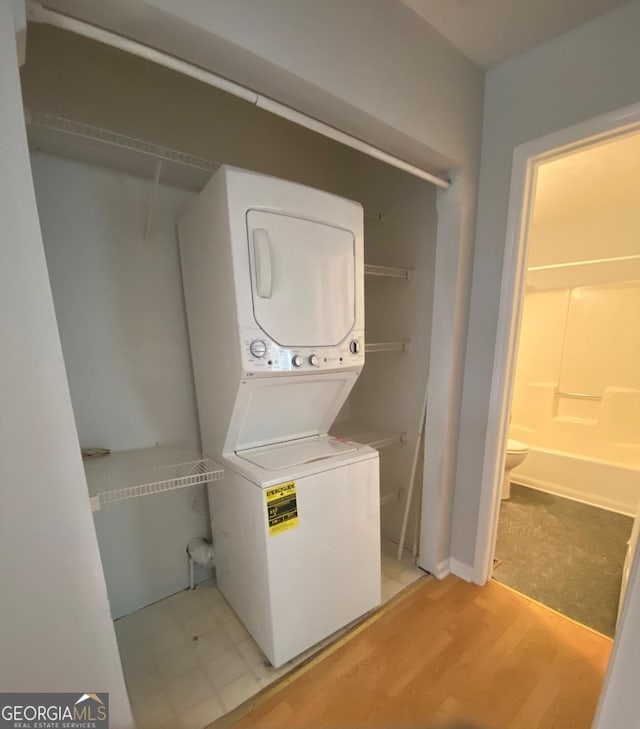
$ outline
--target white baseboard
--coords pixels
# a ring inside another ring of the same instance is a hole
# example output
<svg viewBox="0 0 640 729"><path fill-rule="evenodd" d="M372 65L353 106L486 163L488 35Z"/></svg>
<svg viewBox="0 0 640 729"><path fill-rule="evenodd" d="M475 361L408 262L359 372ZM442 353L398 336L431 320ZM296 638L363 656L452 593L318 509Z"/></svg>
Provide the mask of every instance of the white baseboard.
<svg viewBox="0 0 640 729"><path fill-rule="evenodd" d="M451 557L450 564L451 573L468 582L473 582L474 568L461 561Z"/></svg>
<svg viewBox="0 0 640 729"><path fill-rule="evenodd" d="M435 577L439 579L443 579L448 576L451 572L451 560L452 559L448 558L438 563L437 567L434 573L433 573Z"/></svg>
<svg viewBox="0 0 640 729"><path fill-rule="evenodd" d="M606 510L630 516L634 516L633 510L630 510L628 505L617 500L598 495L598 496L582 491L563 486L546 480L531 477L520 474L513 474L515 477L511 479L512 483L538 490L572 500L581 503L597 507Z"/></svg>

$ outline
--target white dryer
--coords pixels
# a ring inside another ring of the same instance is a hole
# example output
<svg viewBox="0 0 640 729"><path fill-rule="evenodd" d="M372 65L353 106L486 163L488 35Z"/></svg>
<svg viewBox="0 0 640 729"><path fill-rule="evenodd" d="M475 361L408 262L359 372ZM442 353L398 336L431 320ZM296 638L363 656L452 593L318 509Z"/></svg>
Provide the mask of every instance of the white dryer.
<svg viewBox="0 0 640 729"><path fill-rule="evenodd" d="M179 221L179 234L184 286L200 423L204 452L224 462L226 478L209 486L218 586L274 666L279 666L380 603L379 469L377 451L326 435L364 366L363 213L359 204L301 185L234 168L222 167Z"/></svg>

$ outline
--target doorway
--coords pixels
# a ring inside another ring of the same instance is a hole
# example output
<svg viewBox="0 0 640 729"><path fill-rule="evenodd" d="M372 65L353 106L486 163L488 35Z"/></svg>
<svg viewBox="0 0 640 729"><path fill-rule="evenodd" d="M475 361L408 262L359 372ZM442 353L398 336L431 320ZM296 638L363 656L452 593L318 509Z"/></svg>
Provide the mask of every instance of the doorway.
<svg viewBox="0 0 640 729"><path fill-rule="evenodd" d="M633 181L640 169L639 109L634 107L531 142L515 149L497 350L493 376L491 417L487 439L475 581L483 582L492 575L494 551L498 562L494 577L509 584L516 567L536 584L532 597L612 636L626 545L640 495L638 439L631 431L640 427L633 404L635 386L629 375L640 352L638 336L622 336L621 332L635 331L633 322L623 326L622 312L639 308L630 301L640 288L640 237L632 231L638 206ZM565 605L584 601L577 593L602 603L603 581L592 575L589 587L578 586L581 559L596 569L598 560L609 573L608 617L592 620L586 616L594 605L572 616ZM507 449L507 466L514 466L512 497L501 506L501 492ZM558 583L553 588L566 599L554 604L540 584L545 574ZM572 516L579 544L570 544L569 527L561 519ZM546 530L555 521L559 536L555 547ZM628 198L622 189L625 174L630 173ZM526 579L512 586L525 592ZM519 541L518 530L527 537Z"/></svg>
<svg viewBox="0 0 640 729"><path fill-rule="evenodd" d="M527 235L527 267L505 463L494 578L611 637L614 633L626 548L640 495L640 424L636 400L640 399L640 261L640 216L636 181L640 172L640 133L635 132L541 164L537 172L531 220Z"/></svg>

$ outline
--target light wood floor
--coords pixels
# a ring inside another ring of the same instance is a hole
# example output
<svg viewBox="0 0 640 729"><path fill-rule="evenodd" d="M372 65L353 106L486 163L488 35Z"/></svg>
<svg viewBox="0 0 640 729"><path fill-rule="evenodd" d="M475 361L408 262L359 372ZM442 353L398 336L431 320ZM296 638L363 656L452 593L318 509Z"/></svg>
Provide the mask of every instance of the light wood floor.
<svg viewBox="0 0 640 729"><path fill-rule="evenodd" d="M588 728L592 720L612 644L611 640L575 623L494 582L481 588L450 577L441 582L427 579L356 636L290 682L257 702L253 709L231 715L225 723L241 729L252 727L352 727L443 726L454 720L468 720L482 727L512 729Z"/></svg>

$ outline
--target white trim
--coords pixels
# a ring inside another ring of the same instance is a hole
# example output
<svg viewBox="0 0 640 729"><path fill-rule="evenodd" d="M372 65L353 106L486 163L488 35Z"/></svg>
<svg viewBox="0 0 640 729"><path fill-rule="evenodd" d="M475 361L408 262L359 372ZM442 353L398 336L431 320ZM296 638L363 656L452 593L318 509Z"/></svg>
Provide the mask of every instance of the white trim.
<svg viewBox="0 0 640 729"><path fill-rule="evenodd" d="M539 164L640 129L640 103L624 109L578 124L518 146L514 150L499 310L482 476L473 573L473 581L482 585L491 577L500 502L500 489L508 427L508 418L513 387L527 256L527 235L537 168Z"/></svg>
<svg viewBox="0 0 640 729"><path fill-rule="evenodd" d="M456 448L466 325L470 285L471 253L468 242L473 211L466 193L462 174L459 169L452 172L452 187L445 192L437 192L437 238L431 330L432 342L429 353L427 393L427 408L424 433L424 453L418 563L421 568L433 574L438 571L440 563L451 555L451 516L453 509Z"/></svg>
<svg viewBox="0 0 640 729"><path fill-rule="evenodd" d="M15 32L17 56L19 67L25 63L26 55L26 33L27 25L26 6L24 0L12 0L12 6Z"/></svg>
<svg viewBox="0 0 640 729"><path fill-rule="evenodd" d="M451 557L451 573L467 582L474 582L474 571L473 567L461 561Z"/></svg>
<svg viewBox="0 0 640 729"><path fill-rule="evenodd" d="M166 53L85 22L48 9L31 0L28 4L28 19L33 22L39 22L52 25L119 49L175 71L238 97L258 107L392 166L444 189L450 187L450 181L405 161L336 128L272 99L263 96L252 90L209 71Z"/></svg>
<svg viewBox="0 0 640 729"><path fill-rule="evenodd" d="M443 579L448 576L451 572L451 560L452 559L448 558L438 563L437 566L432 574L439 579Z"/></svg>
<svg viewBox="0 0 640 729"><path fill-rule="evenodd" d="M561 485L547 480L530 477L519 474L517 478L511 478L511 485L516 484L521 486L557 496L579 503L598 508L626 516L635 517L635 512L628 505L621 501L600 496Z"/></svg>

